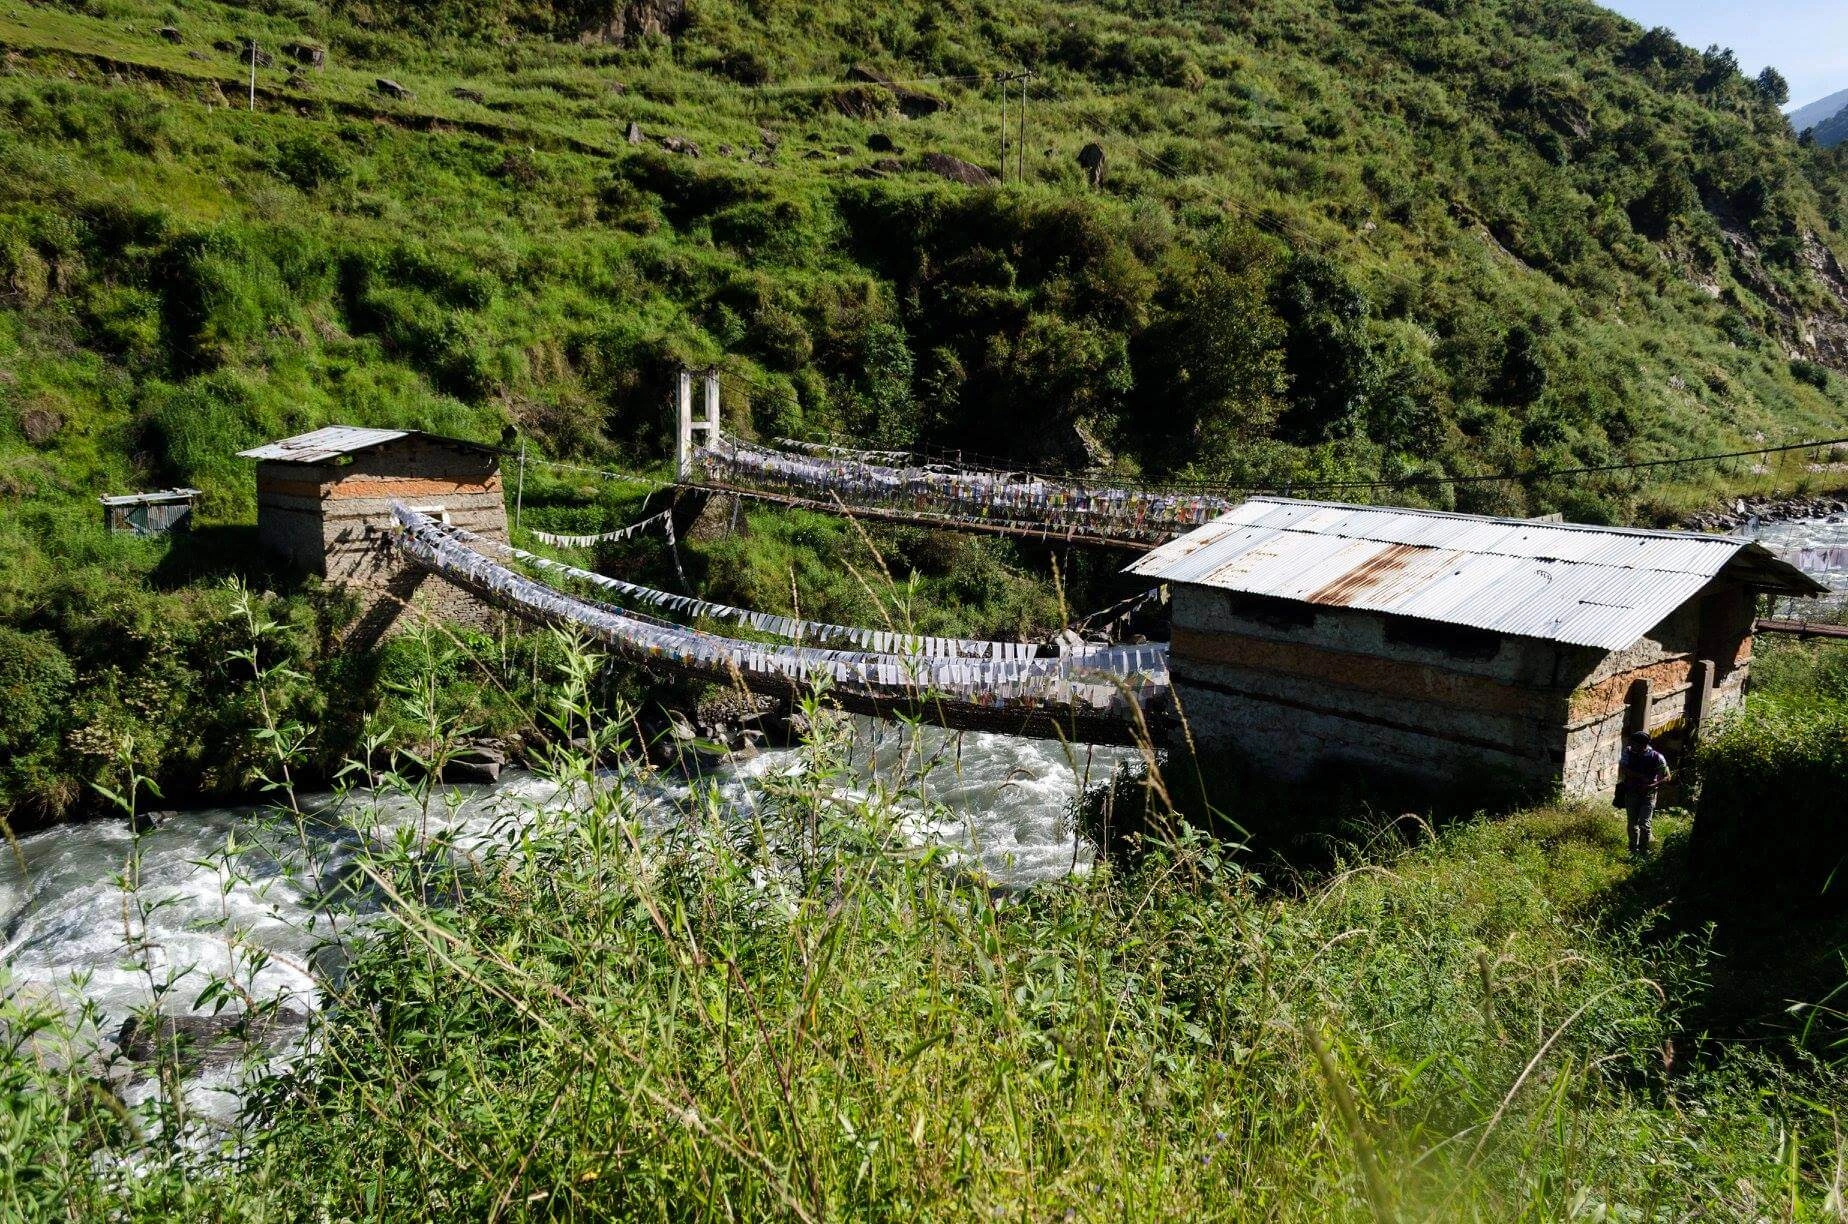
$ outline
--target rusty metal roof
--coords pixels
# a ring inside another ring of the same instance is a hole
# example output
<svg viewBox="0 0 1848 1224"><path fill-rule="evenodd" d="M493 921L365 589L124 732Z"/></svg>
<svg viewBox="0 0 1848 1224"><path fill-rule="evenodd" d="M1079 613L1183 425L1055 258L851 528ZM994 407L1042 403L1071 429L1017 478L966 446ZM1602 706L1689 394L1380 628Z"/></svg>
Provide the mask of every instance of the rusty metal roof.
<svg viewBox="0 0 1848 1224"><path fill-rule="evenodd" d="M1631 645L1730 567L1732 577L1767 591L1814 594L1818 584L1756 544L1735 538L1255 497L1210 523L1146 555L1127 570L1156 579L1423 619L1612 650Z"/></svg>
<svg viewBox="0 0 1848 1224"><path fill-rule="evenodd" d="M271 443L239 453L239 457L260 460L305 463L321 463L408 436L408 431L339 426L331 426Z"/></svg>

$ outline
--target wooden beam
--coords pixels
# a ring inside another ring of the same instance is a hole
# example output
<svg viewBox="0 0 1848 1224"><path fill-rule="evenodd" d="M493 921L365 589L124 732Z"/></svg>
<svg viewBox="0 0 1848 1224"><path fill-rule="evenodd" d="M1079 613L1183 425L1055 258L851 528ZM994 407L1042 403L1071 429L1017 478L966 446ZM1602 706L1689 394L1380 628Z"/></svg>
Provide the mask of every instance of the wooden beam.
<svg viewBox="0 0 1848 1224"><path fill-rule="evenodd" d="M1802 638L1848 639L1848 625L1842 625L1795 620L1769 619L1760 618L1755 624L1755 632L1793 635Z"/></svg>

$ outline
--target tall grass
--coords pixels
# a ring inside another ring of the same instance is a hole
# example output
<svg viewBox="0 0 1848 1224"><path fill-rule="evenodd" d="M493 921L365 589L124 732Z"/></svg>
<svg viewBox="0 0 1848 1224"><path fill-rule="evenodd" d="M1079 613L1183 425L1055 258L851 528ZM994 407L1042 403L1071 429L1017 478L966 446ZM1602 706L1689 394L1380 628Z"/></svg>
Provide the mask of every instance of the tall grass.
<svg viewBox="0 0 1848 1224"><path fill-rule="evenodd" d="M1615 824L1603 812L1555 807L1409 842L1384 837L1286 898L1249 873L1237 847L1174 827L1135 859L1020 893L914 834L922 793L905 768L856 790L836 721L814 716L816 735L737 812L697 779L666 820L640 803L647 772L624 715L593 700L597 660L565 642L555 689L541 711L558 799L518 812L481 842L445 834L446 792L421 769L367 774L343 817L363 851L335 890L310 893L321 921L335 917L349 958L299 1064L258 1078L239 1134L202 1144L173 1092L123 1108L51 1039L60 1024L6 1005L0 1171L12 1211L131 1218L646 1218L1395 1219L1736 1216L1826 1210L1844 1152L1835 1136L1843 1089L1828 1073L1784 1071L1748 1052L1677 1061L1678 1014L1705 974L1704 943L1601 918L1628 874ZM284 773L296 734L276 724L277 839L305 827ZM234 964L219 989L233 1009L272 1010ZM409 794L421 815L390 832L374 800ZM441 719L412 685L407 719ZM159 1074L177 1076L185 1050L158 1054ZM316 869L309 841L295 870Z"/></svg>

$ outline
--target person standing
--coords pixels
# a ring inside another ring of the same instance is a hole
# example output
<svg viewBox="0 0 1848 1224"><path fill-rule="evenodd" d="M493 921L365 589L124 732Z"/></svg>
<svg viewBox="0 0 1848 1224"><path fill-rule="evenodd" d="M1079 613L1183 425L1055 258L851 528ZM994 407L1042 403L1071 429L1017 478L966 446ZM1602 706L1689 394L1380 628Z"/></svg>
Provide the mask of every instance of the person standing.
<svg viewBox="0 0 1848 1224"><path fill-rule="evenodd" d="M1629 848L1633 854L1646 855L1650 849L1652 820L1660 787L1671 779L1672 774L1665 756L1654 747L1647 733L1637 732L1630 737L1629 746L1621 754L1619 766L1619 782L1628 819Z"/></svg>

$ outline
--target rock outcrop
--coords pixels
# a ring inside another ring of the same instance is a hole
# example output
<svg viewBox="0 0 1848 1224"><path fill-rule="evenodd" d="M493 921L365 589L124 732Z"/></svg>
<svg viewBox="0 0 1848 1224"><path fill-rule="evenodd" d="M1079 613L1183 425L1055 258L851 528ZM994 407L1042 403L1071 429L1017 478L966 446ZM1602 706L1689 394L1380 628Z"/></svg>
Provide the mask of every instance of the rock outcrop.
<svg viewBox="0 0 1848 1224"><path fill-rule="evenodd" d="M949 180L971 186L987 186L996 183L996 177L984 168L947 154L934 152L923 155L922 168Z"/></svg>
<svg viewBox="0 0 1848 1224"><path fill-rule="evenodd" d="M590 19L580 24L577 41L584 44L609 44L628 46L648 37L672 37L684 30L687 19L685 0L629 0L625 3L584 6Z"/></svg>
<svg viewBox="0 0 1848 1224"><path fill-rule="evenodd" d="M881 73L862 65L855 65L846 73L848 81L876 86L889 94L899 113L909 118L918 118L950 109L946 100L899 83ZM856 94L863 91L847 91Z"/></svg>

